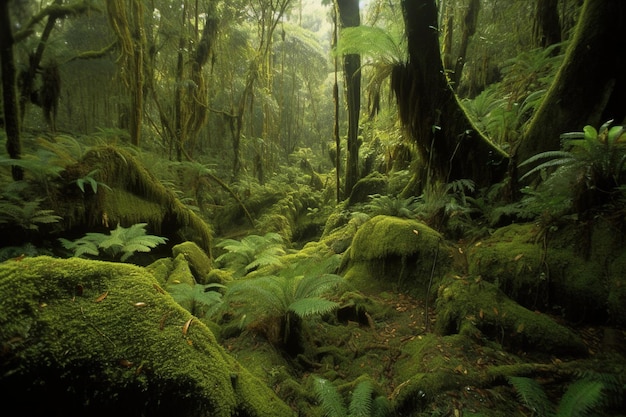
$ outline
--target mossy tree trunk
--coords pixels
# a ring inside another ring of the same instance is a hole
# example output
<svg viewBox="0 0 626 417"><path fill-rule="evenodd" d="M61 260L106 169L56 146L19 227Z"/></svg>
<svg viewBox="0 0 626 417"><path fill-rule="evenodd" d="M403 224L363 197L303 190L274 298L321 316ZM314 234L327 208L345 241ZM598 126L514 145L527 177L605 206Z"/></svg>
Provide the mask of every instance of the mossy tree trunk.
<svg viewBox="0 0 626 417"><path fill-rule="evenodd" d="M408 194L421 193L426 181L438 181L446 183L458 179L471 179L480 187L489 185L502 179L506 168L508 156L496 146L490 142L474 128L448 83L444 71L439 47L438 16L435 0L403 0L402 4L408 45L409 59L405 64L397 65L392 72L391 84L397 99L401 121L416 145L420 160L416 165L414 181L404 192Z"/></svg>
<svg viewBox="0 0 626 417"><path fill-rule="evenodd" d="M626 48L626 38L623 32L623 28L626 21L626 1L586 0L583 6L575 34L568 49L565 59L543 101L536 113L527 132L514 153L514 157L517 163L521 162L535 154L560 148L560 135L566 132L582 130L585 125L592 125L597 127L606 121L613 119L617 123L623 123L626 116L626 72L626 57L623 52Z"/></svg>
<svg viewBox="0 0 626 417"><path fill-rule="evenodd" d="M13 159L19 159L21 156L21 144L19 122L19 109L16 88L16 72L13 51L14 40L11 30L11 21L8 8L8 0L0 0L0 65L2 81L3 102L4 112L4 126L7 137L6 147L9 157ZM17 166L12 166L12 178L16 181L23 179L23 170Z"/></svg>
<svg viewBox="0 0 626 417"><path fill-rule="evenodd" d="M361 84L361 62L360 55L356 54L348 54L344 56L344 74L346 85L346 95L348 115L348 127L346 165L344 197L348 197L359 178L358 163L359 155L359 127ZM339 14L340 28L357 27L360 25L360 12L358 0L337 0L337 7Z"/></svg>

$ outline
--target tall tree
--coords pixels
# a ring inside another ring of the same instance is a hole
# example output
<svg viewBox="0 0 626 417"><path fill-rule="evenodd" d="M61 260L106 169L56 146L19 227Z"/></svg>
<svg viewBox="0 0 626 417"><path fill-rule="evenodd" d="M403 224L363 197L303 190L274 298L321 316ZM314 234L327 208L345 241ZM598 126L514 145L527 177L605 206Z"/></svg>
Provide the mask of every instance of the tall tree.
<svg viewBox="0 0 626 417"><path fill-rule="evenodd" d="M7 140L6 146L9 157L13 159L19 159L21 156L21 146L19 120L19 109L16 90L16 74L13 50L14 39L11 29L12 26L8 6L8 0L0 0L0 65L2 80L3 101L4 113L4 123ZM12 178L17 181L23 179L23 170L15 164L12 168Z"/></svg>
<svg viewBox="0 0 626 417"><path fill-rule="evenodd" d="M621 1L585 0L574 36L569 46L563 63L541 106L537 109L526 134L515 152L516 162L521 162L537 153L560 149L560 135L565 132L582 130L585 125L598 126L607 120L614 120L618 123L623 123L626 116L626 71L626 58L622 52L626 49L626 39L622 29L626 23L626 3Z"/></svg>
<svg viewBox="0 0 626 417"><path fill-rule="evenodd" d="M348 125L345 188L344 195L349 196L353 187L359 178L358 164L359 142L359 124L360 108L361 86L361 64L360 55L356 54L346 54L344 57L344 73L346 85L346 95L348 114ZM358 0L336 0L340 24L341 28L358 27L360 24L360 12Z"/></svg>
<svg viewBox="0 0 626 417"><path fill-rule="evenodd" d="M401 121L415 144L420 158L419 165L415 163L416 171L413 182L405 193L420 193L426 180L433 181L447 182L458 179L472 179L479 187L489 185L502 179L506 168L508 156L501 150L478 132L471 123L450 86L444 73L439 44L438 12L435 0L402 0L402 5L409 57L408 62L398 65L393 69L391 83L397 99Z"/></svg>
<svg viewBox="0 0 626 417"><path fill-rule="evenodd" d="M144 55L147 43L143 26L143 3L139 0L132 0L128 2L124 0L106 0L107 11L110 24L117 36L120 52L120 63L122 78L130 96L128 109L129 131L132 144L136 146L140 143L143 112L144 108L143 104L144 84Z"/></svg>

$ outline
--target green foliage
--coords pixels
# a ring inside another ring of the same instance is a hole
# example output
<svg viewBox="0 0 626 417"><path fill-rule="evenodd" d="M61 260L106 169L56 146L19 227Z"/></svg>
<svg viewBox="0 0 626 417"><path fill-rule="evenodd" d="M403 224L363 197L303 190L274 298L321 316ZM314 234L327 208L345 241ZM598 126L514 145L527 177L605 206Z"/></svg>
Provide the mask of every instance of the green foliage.
<svg viewBox="0 0 626 417"><path fill-rule="evenodd" d="M380 417L389 416L391 409L389 402L385 396L380 395L376 395L372 381L367 379L361 381L357 384L352 392L351 398L347 408L342 397L337 389L330 381L318 377L314 377L314 390L324 412L324 417Z"/></svg>
<svg viewBox="0 0 626 417"><path fill-rule="evenodd" d="M219 310L223 303L222 293L218 291L226 288L226 286L217 283L213 283L205 285L201 284L196 284L192 286L182 283L169 286L167 289L174 300L183 306L189 306L188 311L195 316L200 318L205 317L211 317Z"/></svg>
<svg viewBox="0 0 626 417"><path fill-rule="evenodd" d="M245 237L240 241L233 239L226 239L216 244L216 247L224 249L227 251L214 260L222 267L230 269L235 277L241 277L254 270L260 267L269 265L278 266L283 265L279 257L285 254L282 237L278 234L273 232L269 232L263 236L255 235L249 235Z"/></svg>
<svg viewBox="0 0 626 417"><path fill-rule="evenodd" d="M282 346L290 346L293 341L297 346L300 332L300 319L305 319L333 312L340 304L323 297L333 289L343 283L343 278L338 275L325 273L321 275L311 273L298 276L288 274L277 276L268 276L240 280L227 289L225 297L230 306L235 308L241 319L240 325L245 326L250 325L258 329L263 329L272 343Z"/></svg>
<svg viewBox="0 0 626 417"><path fill-rule="evenodd" d="M623 184L625 179L626 147L626 137L623 126L610 126L613 121L608 121L597 130L592 126L586 125L583 131L562 134L563 150L548 151L537 154L520 163L520 167L533 166L519 179L523 180L539 174L542 183L537 189L538 195L552 199L557 198L569 200L573 209L582 214L590 208L613 202L622 195L619 186Z"/></svg>
<svg viewBox="0 0 626 417"><path fill-rule="evenodd" d="M27 183L23 182L15 182L7 185L0 196L0 224L7 224L20 227L25 230L38 230L40 224L49 224L58 222L63 219L57 215L53 215L54 211L49 209L43 209L39 206L43 201L42 197L31 200L27 200L23 195L27 187Z"/></svg>
<svg viewBox="0 0 626 417"><path fill-rule="evenodd" d="M361 25L356 27L349 27L342 29L335 52L339 55L356 54L371 58L376 62L383 62L390 65L401 63L406 61L406 48L402 46L401 37L378 27Z"/></svg>
<svg viewBox="0 0 626 417"><path fill-rule="evenodd" d="M111 190L111 188L105 184L96 180L93 176L100 170L96 169L91 171L86 175L84 177L80 178L75 181L78 186L83 193L85 193L85 184L89 184L93 192L97 194L98 185L99 185L108 189Z"/></svg>
<svg viewBox="0 0 626 417"><path fill-rule="evenodd" d="M78 257L88 255L99 257L101 250L114 259L119 256L119 260L123 262L137 252L149 252L158 245L166 242L167 238L151 235L147 235L145 229L146 223L138 223L126 228L119 225L107 235L102 233L88 233L83 237L72 241L62 238L58 239L66 249L73 251L73 256Z"/></svg>
<svg viewBox="0 0 626 417"><path fill-rule="evenodd" d="M537 416L556 417L581 417L593 415L603 403L605 394L604 393L605 386L603 382L594 378L583 378L571 383L557 405L551 403L543 388L538 382L531 378L510 376L508 379L509 383L514 387L521 402Z"/></svg>
<svg viewBox="0 0 626 417"><path fill-rule="evenodd" d="M385 195L375 194L370 196L370 202L365 205L365 209L373 215L386 215L404 218L415 218L421 207L420 202L417 197L409 197L405 199Z"/></svg>

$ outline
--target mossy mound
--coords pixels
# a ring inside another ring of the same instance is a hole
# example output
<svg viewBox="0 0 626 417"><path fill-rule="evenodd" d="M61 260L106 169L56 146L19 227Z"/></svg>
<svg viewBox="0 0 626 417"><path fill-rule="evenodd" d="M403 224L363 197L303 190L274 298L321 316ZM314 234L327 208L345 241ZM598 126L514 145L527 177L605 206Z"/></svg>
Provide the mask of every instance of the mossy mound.
<svg viewBox="0 0 626 417"><path fill-rule="evenodd" d="M618 325L626 324L626 310L624 302L626 298L623 275L626 265L620 233L605 222L599 221L595 225L577 224L566 225L543 232L534 224L515 224L498 229L493 235L472 245L467 251L469 274L495 284L507 295L525 307L550 312L557 312L570 321L593 323L612 323Z"/></svg>
<svg viewBox="0 0 626 417"><path fill-rule="evenodd" d="M52 199L55 212L63 217L67 231L81 233L88 231L113 228L119 224L125 228L137 223L147 223L150 234L166 236L172 244L187 240L193 240L211 257L211 230L208 224L178 200L173 192L167 189L127 150L111 146L103 146L90 149L79 162L66 168L63 175L67 185L60 190L60 194ZM107 186L99 186L96 192L88 187L82 193L74 183L95 170L97 181Z"/></svg>
<svg viewBox="0 0 626 417"><path fill-rule="evenodd" d="M177 245L172 248L172 254L175 259L179 255L183 255L184 258L189 264L190 269L197 283L202 284L209 284L209 276L212 269L212 262L208 254L199 247L196 243L187 241Z"/></svg>
<svg viewBox="0 0 626 417"><path fill-rule="evenodd" d="M356 232L346 259L347 268L344 277L359 289L373 291L406 288L416 294L425 295L431 277L439 277L451 266L453 255L453 249L443 239L439 233L419 221L389 216L378 215L364 223Z"/></svg>
<svg viewBox="0 0 626 417"><path fill-rule="evenodd" d="M437 318L436 329L438 333L445 335L458 333L470 336L478 340L485 338L495 341L504 346L523 351L554 354L566 354L578 356L587 354L587 349L580 338L570 330L543 314L531 311L521 306L509 298L493 284L475 279L450 279L440 287L437 302Z"/></svg>
<svg viewBox="0 0 626 417"><path fill-rule="evenodd" d="M498 285L503 292L524 306L530 308L544 307L548 290L542 255L542 246L536 241L537 227L532 224L512 224L512 225L498 229L488 238L477 242L467 249L468 267L468 273L473 276L479 276L483 279Z"/></svg>
<svg viewBox="0 0 626 417"><path fill-rule="evenodd" d="M48 257L38 257L0 263L0 337L3 347L0 384L5 400L5 410L17 410L20 415L38 416L49 415L51 411L68 416L146 415L157 416L291 416L295 413L276 397L274 393L225 352L207 327L177 304L162 288L152 274L137 266L71 258L67 260Z"/></svg>
<svg viewBox="0 0 626 417"><path fill-rule="evenodd" d="M348 200L347 205L350 206L359 203L364 203L368 201L370 195L377 194L386 194L388 182L387 177L378 172L374 172L359 180L354 186Z"/></svg>

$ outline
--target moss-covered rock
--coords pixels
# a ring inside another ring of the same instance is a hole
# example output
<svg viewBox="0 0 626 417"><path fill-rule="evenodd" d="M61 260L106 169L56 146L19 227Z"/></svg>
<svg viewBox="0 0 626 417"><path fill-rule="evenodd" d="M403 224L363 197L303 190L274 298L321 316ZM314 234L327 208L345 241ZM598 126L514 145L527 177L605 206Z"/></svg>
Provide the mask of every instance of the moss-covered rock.
<svg viewBox="0 0 626 417"><path fill-rule="evenodd" d="M196 282L200 284L209 284L208 278L212 268L211 258L194 242L187 241L177 245L172 248L172 254L175 259L182 254L187 262Z"/></svg>
<svg viewBox="0 0 626 417"><path fill-rule="evenodd" d="M68 416L142 415L161 416L293 416L294 412L276 397L273 392L224 351L208 328L176 303L160 286L155 277L144 269L136 266L72 258L67 260L44 257L38 257L0 263L0 338L3 348L0 383L6 409L19 410L20 415L38 416L49 415L51 411Z"/></svg>
<svg viewBox="0 0 626 417"><path fill-rule="evenodd" d="M479 340L484 337L496 341L504 346L529 351L558 354L587 355L587 349L580 338L569 329L557 323L546 315L531 311L514 302L493 284L476 279L450 279L439 288L437 303L437 314L436 331L441 334L465 334Z"/></svg>
<svg viewBox="0 0 626 417"><path fill-rule="evenodd" d="M379 172L375 172L359 180L354 186L348 200L348 206L350 206L359 203L364 203L368 201L370 195L377 194L386 194L387 186L387 178Z"/></svg>
<svg viewBox="0 0 626 417"><path fill-rule="evenodd" d="M355 234L346 261L347 267L344 277L358 288L377 291L401 288L409 289L413 293L422 295L426 294L430 279L440 277L452 264L453 249L443 239L439 233L422 223L416 220L381 215L374 217L362 225Z"/></svg>

